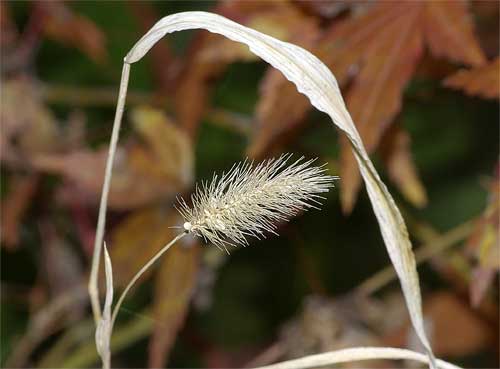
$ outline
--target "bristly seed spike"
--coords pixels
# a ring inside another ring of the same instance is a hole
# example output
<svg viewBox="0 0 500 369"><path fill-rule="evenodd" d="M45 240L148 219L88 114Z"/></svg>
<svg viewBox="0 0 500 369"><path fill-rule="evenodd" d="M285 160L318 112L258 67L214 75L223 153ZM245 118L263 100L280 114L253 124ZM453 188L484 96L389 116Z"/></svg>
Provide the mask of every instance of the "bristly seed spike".
<svg viewBox="0 0 500 369"><path fill-rule="evenodd" d="M311 165L317 158L305 161L303 156L287 166L288 161L292 158L292 154L284 154L276 159L269 159L257 164L247 158L243 161L232 166L230 170L219 175L214 174L211 181L202 181L200 185L195 185L195 192L191 195L192 207L188 206L182 198L178 199L178 210L185 220L184 227L185 231L193 234L229 253L227 246L248 245L247 237L266 238L265 232L276 234L277 223L288 220L302 210L319 209L321 194L327 192L337 177L325 175L326 164L316 167Z"/></svg>

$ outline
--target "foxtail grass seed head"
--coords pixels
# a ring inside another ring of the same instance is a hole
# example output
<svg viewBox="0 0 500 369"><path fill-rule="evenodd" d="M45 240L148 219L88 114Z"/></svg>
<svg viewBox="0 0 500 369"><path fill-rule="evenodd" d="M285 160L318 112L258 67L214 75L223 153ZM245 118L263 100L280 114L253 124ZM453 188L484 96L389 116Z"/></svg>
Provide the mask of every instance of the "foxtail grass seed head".
<svg viewBox="0 0 500 369"><path fill-rule="evenodd" d="M288 165L291 155L287 154L275 159L270 159L255 165L247 160L233 166L228 172L221 175L214 175L210 182L202 182L201 186L197 186L191 198L192 206L188 206L184 199L179 199L178 209L185 221L183 227L185 231L202 238L220 248L226 249L226 245L248 245L247 236L252 236L258 239L265 237L266 232L274 233L279 222L288 220L300 211L318 207L322 198L320 194L328 192L337 177L325 175L325 166L311 166L316 159L304 161L303 157Z"/></svg>

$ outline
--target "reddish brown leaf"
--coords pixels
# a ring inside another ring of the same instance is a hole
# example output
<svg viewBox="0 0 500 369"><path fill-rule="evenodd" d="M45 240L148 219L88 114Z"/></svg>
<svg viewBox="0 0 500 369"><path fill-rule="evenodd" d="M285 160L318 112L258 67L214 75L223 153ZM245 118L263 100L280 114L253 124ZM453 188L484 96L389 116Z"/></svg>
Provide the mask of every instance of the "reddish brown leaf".
<svg viewBox="0 0 500 369"><path fill-rule="evenodd" d="M475 353L489 345L493 339L494 329L485 322L481 320L478 316L454 295L448 292L442 292L435 294L424 303L424 316L430 320L432 334L431 334L434 350L437 355L444 356L462 356Z"/></svg>
<svg viewBox="0 0 500 369"><path fill-rule="evenodd" d="M2 50L3 52L5 47L12 46L12 43L18 38L18 33L14 23L12 19L10 11L7 2L0 2L0 44L3 48Z"/></svg>
<svg viewBox="0 0 500 369"><path fill-rule="evenodd" d="M421 15L419 2L408 4L403 7L399 8L401 14L390 22L385 21L385 26L367 48L363 56L365 62L360 71L359 75L347 95L347 106L364 142L368 152L372 152L378 145L382 135L394 117L401 109L403 89L411 78L422 52L422 37L418 23ZM359 171L350 147L346 139L342 139L340 176L342 188L341 199L343 210L348 213L352 210L361 182Z"/></svg>
<svg viewBox="0 0 500 369"><path fill-rule="evenodd" d="M475 23L476 33L482 48L487 58L492 58L499 55L500 41L500 35L498 31L500 27L500 18L498 15L500 12L500 3L497 1L473 1L469 3L471 13L472 12Z"/></svg>
<svg viewBox="0 0 500 369"><path fill-rule="evenodd" d="M424 36L434 54L467 64L478 65L484 61L484 56L475 37L466 7L462 2L380 2L360 15L354 14L345 20L333 23L333 27L322 36L319 42L311 46L313 52L332 69L341 85L356 75L352 86L347 93L347 105L366 145L368 152L373 152L378 146L382 135L401 108L403 89L411 78L422 55ZM287 134L301 123L310 106L306 99L301 95L276 70L267 74L262 84L261 97L257 106L258 125L248 151L253 156L260 156L275 142L285 139ZM341 151L342 205L345 212L349 212L354 205L360 184L359 171L345 139Z"/></svg>
<svg viewBox="0 0 500 369"><path fill-rule="evenodd" d="M176 230L168 227L181 225L182 221L177 215L175 211L167 212L157 207L153 207L139 210L131 214L114 229L109 242L111 258L113 262L114 276L116 285L121 286L125 285L145 263L176 235ZM146 274L146 277L152 271L150 269Z"/></svg>
<svg viewBox="0 0 500 369"><path fill-rule="evenodd" d="M119 149L114 168L114 173L110 191L109 206L116 209L125 209L132 208L164 199L174 195L191 182L193 174L193 156L192 149L187 137L163 114L153 109L141 108L133 111L131 115L135 130L142 136L144 143L131 142L126 148ZM81 150L62 155L41 155L34 159L34 164L38 169L62 175L76 185L78 189L87 194L90 200L97 202L101 189L107 152L105 148L97 151Z"/></svg>
<svg viewBox="0 0 500 369"><path fill-rule="evenodd" d="M52 1L50 2L42 2L36 5L41 7L44 15L43 20L43 30L47 36L60 42L77 48L95 61L102 62L107 59L106 42L106 38L103 32L99 29L95 23L83 16L76 14L61 1Z"/></svg>
<svg viewBox="0 0 500 369"><path fill-rule="evenodd" d="M1 231L2 246L12 250L17 247L19 240L19 228L24 214L31 204L31 201L36 191L38 180L38 176L14 176L9 179L9 191L2 200L1 207L1 211L2 215L1 220Z"/></svg>
<svg viewBox="0 0 500 369"><path fill-rule="evenodd" d="M469 95L475 95L487 98L500 98L500 59L498 56L495 60L485 65L468 70L463 69L445 79L444 85L453 88L462 90Z"/></svg>
<svg viewBox="0 0 500 369"><path fill-rule="evenodd" d="M479 43L474 33L473 24L467 9L467 2L461 1L431 1L425 2L425 11L424 32L427 43L433 55L437 57L444 57L456 62L462 63L473 66L479 66L485 62L485 57L479 45Z"/></svg>
<svg viewBox="0 0 500 369"><path fill-rule="evenodd" d="M184 238L166 253L161 263L159 272L156 277L155 284L154 311L155 325L149 345L149 367L154 368L165 367L168 360L169 353L174 343L178 333L184 323L193 291L195 286L199 262L200 249L198 243L189 238Z"/></svg>
<svg viewBox="0 0 500 369"><path fill-rule="evenodd" d="M461 357L477 353L491 346L495 340L496 329L486 321L482 320L481 316L471 309L462 301L453 294L444 291L435 293L424 300L424 316L428 324L428 330L435 354L440 356ZM414 333L408 321L403 327L386 336L384 345L409 347L416 349L416 347L412 347L414 338Z"/></svg>
<svg viewBox="0 0 500 369"><path fill-rule="evenodd" d="M383 2L373 7L368 11L359 16L354 15L343 21L333 23L331 29L326 32L318 45L318 54L333 70L338 81L341 85L345 83L348 78L357 74L361 62L369 63L370 60L367 55L368 48L375 43L379 43L378 38L385 39L389 34L385 31L387 27L394 27L395 23L401 22L401 17L413 12L413 16L418 16L421 11L419 7L414 4L405 3Z"/></svg>
<svg viewBox="0 0 500 369"><path fill-rule="evenodd" d="M345 83L350 75L352 75L364 52L387 22L399 15L400 7L386 6L382 4L363 16L354 18L341 22L335 22L333 28L327 32L316 42L318 30L314 32L312 37L302 40L302 46L310 49L328 66L334 71L339 84ZM277 70L269 69L261 83L260 97L256 109L256 127L248 151L249 155L253 157L259 157L263 155L271 144L277 140L282 139L284 134L299 125L311 106L307 98L296 90L295 86L290 82Z"/></svg>
<svg viewBox="0 0 500 369"><path fill-rule="evenodd" d="M273 69L269 69L260 85L260 98L256 108L256 121L254 125L253 134L247 152L250 157L259 159L265 155L271 144L274 144L281 139L294 128L298 126L304 118L311 106L309 100L303 95L298 93L295 86L291 82L287 81L279 71Z"/></svg>
<svg viewBox="0 0 500 369"><path fill-rule="evenodd" d="M427 197L425 189L420 179L412 157L410 148L411 140L409 134L397 125L393 125L384 136L381 146L382 153L385 165L387 169L390 178L398 187L407 200L417 207L424 207L427 203Z"/></svg>

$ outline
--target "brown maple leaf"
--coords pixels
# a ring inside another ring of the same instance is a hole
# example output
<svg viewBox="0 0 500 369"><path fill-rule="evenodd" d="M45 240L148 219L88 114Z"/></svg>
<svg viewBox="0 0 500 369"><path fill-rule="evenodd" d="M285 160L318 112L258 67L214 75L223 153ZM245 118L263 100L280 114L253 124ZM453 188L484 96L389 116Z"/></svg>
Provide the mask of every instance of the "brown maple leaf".
<svg viewBox="0 0 500 369"><path fill-rule="evenodd" d="M486 98L500 98L500 58L498 57L487 64L469 70L463 69L448 77L444 81L444 85L451 88L463 90L466 94L478 96Z"/></svg>
<svg viewBox="0 0 500 369"><path fill-rule="evenodd" d="M347 105L369 153L376 150L385 132L401 109L404 89L412 77L427 45L432 55L468 65L481 65L485 59L474 34L471 20L464 2L380 2L361 15L354 15L334 24L312 48L313 52L331 68L341 85L353 80L346 94ZM305 98L291 88L290 83L275 72L269 72L262 83L262 93L257 106L258 130L253 136L249 149L250 154L258 156L302 121L310 107ZM348 213L352 210L361 184L359 171L346 140L341 140L341 199L343 210Z"/></svg>

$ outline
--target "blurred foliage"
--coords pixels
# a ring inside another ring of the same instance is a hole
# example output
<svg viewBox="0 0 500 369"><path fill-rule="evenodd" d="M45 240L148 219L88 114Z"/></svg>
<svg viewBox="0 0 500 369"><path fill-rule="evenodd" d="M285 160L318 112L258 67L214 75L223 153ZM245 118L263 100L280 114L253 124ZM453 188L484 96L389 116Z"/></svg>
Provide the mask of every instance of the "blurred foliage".
<svg viewBox="0 0 500 369"><path fill-rule="evenodd" d="M498 367L499 171L499 115L498 2L433 2L293 1L41 2L0 2L1 52L1 242L1 362L3 366L58 367L94 367L98 362L85 292L106 152L123 57L134 43L162 16L185 10L209 10L310 50L323 60L337 76L353 118L384 179L404 213L419 257L424 306L436 355L471 367ZM325 115L311 109L307 100L277 72L235 43L205 32L185 31L171 35L153 48L144 62L134 64L122 135L113 178L107 234L118 286L123 285L148 257L171 238L181 221L173 208L175 195L188 195L196 183L248 156L258 159L287 151L326 161L331 173L340 175L339 187L328 194L323 211L307 213L280 227L280 235L225 254L191 239L173 248L125 302L114 335L113 365L117 367L239 367L356 345L387 345L416 348L400 291L391 271L374 215L348 151Z"/></svg>

